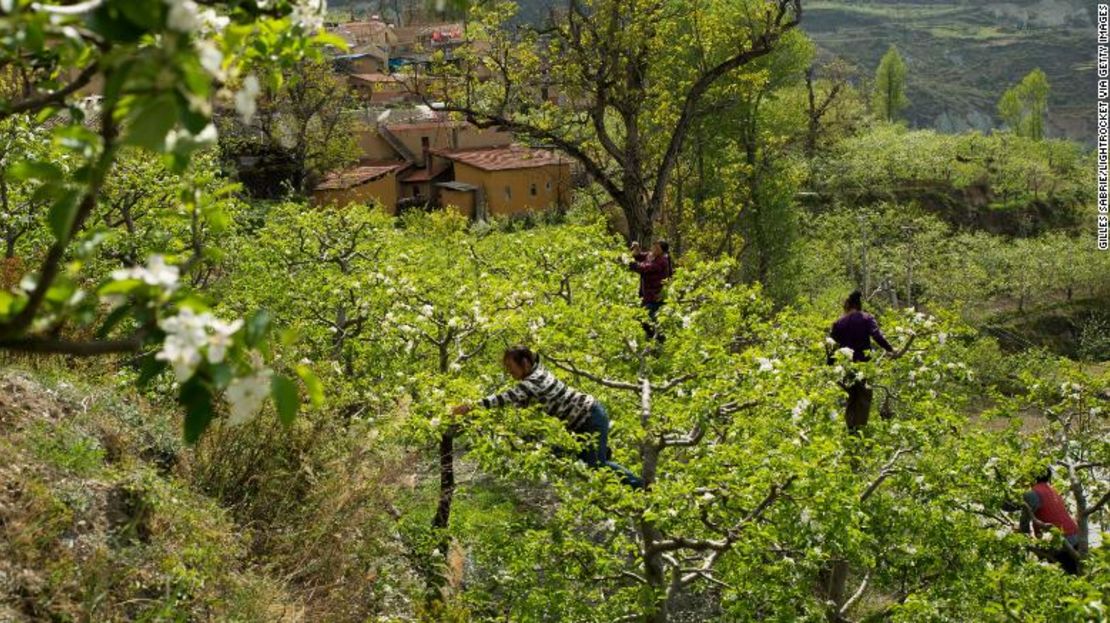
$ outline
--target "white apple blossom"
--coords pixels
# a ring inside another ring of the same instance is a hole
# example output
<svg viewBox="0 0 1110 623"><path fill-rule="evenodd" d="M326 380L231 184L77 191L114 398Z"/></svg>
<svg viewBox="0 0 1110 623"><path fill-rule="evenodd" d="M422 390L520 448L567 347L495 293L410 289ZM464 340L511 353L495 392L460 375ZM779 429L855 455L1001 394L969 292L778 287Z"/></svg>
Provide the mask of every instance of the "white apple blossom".
<svg viewBox="0 0 1110 623"><path fill-rule="evenodd" d="M307 31L314 32L322 28L324 16L326 12L326 0L300 0L294 7L291 17L294 22L298 24Z"/></svg>
<svg viewBox="0 0 1110 623"><path fill-rule="evenodd" d="M197 29L200 25L200 18L198 14L198 5L192 0L164 0L169 8L167 18L167 26L172 30L183 33L190 33Z"/></svg>
<svg viewBox="0 0 1110 623"><path fill-rule="evenodd" d="M250 73L243 81L243 85L241 89L235 93L235 105L238 113L245 124L250 124L257 109L256 100L261 91L261 87L257 77Z"/></svg>
<svg viewBox="0 0 1110 623"><path fill-rule="evenodd" d="M211 76L222 79L223 75L223 71L222 64L224 59L222 53L215 44L207 40L201 40L196 43L198 57L201 65Z"/></svg>
<svg viewBox="0 0 1110 623"><path fill-rule="evenodd" d="M230 18L224 15L220 15L213 8L205 8L199 12L199 19L206 30L216 33L220 32L230 24Z"/></svg>
<svg viewBox="0 0 1110 623"><path fill-rule="evenodd" d="M420 311L420 315L425 316L423 317L429 318L433 315L434 311L434 307L429 304L425 304Z"/></svg>
<svg viewBox="0 0 1110 623"><path fill-rule="evenodd" d="M806 398L801 398L792 410L793 421L796 423L800 420L805 411L810 407L810 401Z"/></svg>
<svg viewBox="0 0 1110 623"><path fill-rule="evenodd" d="M768 372L774 370L775 362L774 360L766 358L758 358L757 361L759 364L759 372Z"/></svg>
<svg viewBox="0 0 1110 623"><path fill-rule="evenodd" d="M171 292L177 288L180 275L178 267L166 263L163 256L156 254L149 256L146 267L138 266L115 270L111 274L113 280L120 281L131 279L139 280L149 285L161 287Z"/></svg>
<svg viewBox="0 0 1110 623"><path fill-rule="evenodd" d="M191 377L201 360L199 349L186 341L170 334L165 340L162 348L156 355L157 360L164 361L171 365L178 382L183 382Z"/></svg>
<svg viewBox="0 0 1110 623"><path fill-rule="evenodd" d="M242 319L237 319L230 323L215 319L209 325L213 333L209 336L208 345L208 361L216 365L224 360L227 350L232 343L232 337L243 325Z"/></svg>
<svg viewBox="0 0 1110 623"><path fill-rule="evenodd" d="M182 382L190 378L202 359L200 350L207 342L206 326L211 317L208 313L198 314L188 308L184 308L175 316L163 319L158 324L167 334L162 350L156 354L156 359L167 362L173 367L177 381Z"/></svg>
<svg viewBox="0 0 1110 623"><path fill-rule="evenodd" d="M238 426L250 421L256 417L269 393L271 371L267 369L262 369L249 376L234 379L230 384L226 392L226 396L230 408L228 423L233 426Z"/></svg>

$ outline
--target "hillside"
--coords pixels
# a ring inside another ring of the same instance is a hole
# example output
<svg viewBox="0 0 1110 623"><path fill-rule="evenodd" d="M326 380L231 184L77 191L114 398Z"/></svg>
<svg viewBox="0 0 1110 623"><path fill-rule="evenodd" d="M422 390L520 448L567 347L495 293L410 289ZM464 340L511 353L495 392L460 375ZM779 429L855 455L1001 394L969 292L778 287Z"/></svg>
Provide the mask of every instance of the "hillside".
<svg viewBox="0 0 1110 623"><path fill-rule="evenodd" d="M0 621L18 623L36 621L208 620L296 621L299 608L285 595L278 582L257 573L247 563L249 533L235 526L225 511L187 485L178 425L173 416L146 406L132 393L104 386L78 385L72 373L12 369L5 364L0 370L0 508Z"/></svg>
<svg viewBox="0 0 1110 623"><path fill-rule="evenodd" d="M1093 4L1067 0L1041 0L1037 2L993 2L967 3L878 1L874 2L823 1L807 2L803 26L826 54L842 56L857 66L862 77L868 78L891 43L899 46L909 70L908 96L912 103L907 113L912 125L952 132L973 128L985 130L998 124L994 106L1003 91L1037 66L1046 72L1051 86L1049 133L1079 140L1090 140L1093 118L1089 113L1094 97L1093 34Z"/></svg>
<svg viewBox="0 0 1110 623"><path fill-rule="evenodd" d="M1089 141L1093 131L1092 105L1094 98L1094 4L1077 0L1019 0L1003 2L868 0L820 0L804 2L803 28L816 41L824 56L841 56L856 66L860 80L869 80L890 43L898 46L909 68L908 96L912 103L906 114L914 127L932 127L945 132L957 132L971 128L987 130L1000 124L994 108L1002 92L1037 66L1046 72L1051 86L1049 135ZM556 0L520 0L520 15L526 19L540 19Z"/></svg>

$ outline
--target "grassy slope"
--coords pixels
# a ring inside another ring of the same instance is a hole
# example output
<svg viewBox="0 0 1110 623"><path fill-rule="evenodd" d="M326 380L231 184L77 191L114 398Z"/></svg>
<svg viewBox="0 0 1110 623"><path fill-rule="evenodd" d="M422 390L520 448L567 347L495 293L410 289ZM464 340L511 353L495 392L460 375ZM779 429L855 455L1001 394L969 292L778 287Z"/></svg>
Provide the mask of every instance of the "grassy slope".
<svg viewBox="0 0 1110 623"><path fill-rule="evenodd" d="M1050 101L1050 133L1089 141L1094 98L1093 29L1088 15L1069 0L1047 1L1026 7L1016 3L910 3L885 0L862 4L840 0L806 2L803 26L825 52L844 57L858 66L862 76L869 78L890 44L897 45L908 65L910 109L906 113L914 125L956 130L998 124L994 107L1001 93L1035 67L1045 70L1053 89Z"/></svg>
<svg viewBox="0 0 1110 623"><path fill-rule="evenodd" d="M275 582L245 565L248 539L216 504L190 490L179 476L179 432L171 417L143 407L137 397L122 398L112 389L80 385L71 373L18 370L0 365L0 508L0 621L12 621L299 620L299 610Z"/></svg>

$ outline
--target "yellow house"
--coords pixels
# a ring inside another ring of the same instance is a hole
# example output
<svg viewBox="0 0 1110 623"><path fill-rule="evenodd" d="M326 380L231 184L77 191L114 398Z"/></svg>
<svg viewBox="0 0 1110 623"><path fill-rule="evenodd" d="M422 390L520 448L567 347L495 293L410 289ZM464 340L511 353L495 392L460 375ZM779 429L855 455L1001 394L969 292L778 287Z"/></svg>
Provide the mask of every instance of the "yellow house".
<svg viewBox="0 0 1110 623"><path fill-rule="evenodd" d="M329 205L344 206L350 203L365 203L378 202L389 214L395 214L399 191L398 174L410 166L403 162L388 162L368 165L362 165L349 169L331 173L313 190L313 205Z"/></svg>
<svg viewBox="0 0 1110 623"><path fill-rule="evenodd" d="M355 73L347 76L348 83L352 91L361 98L371 103L381 104L394 103L415 99L417 95L412 86L401 77L396 75L380 73Z"/></svg>
<svg viewBox="0 0 1110 623"><path fill-rule="evenodd" d="M569 202L571 175L571 163L569 159L553 151L531 148L519 145L483 149L436 152L436 156L450 160L453 167L453 181L464 186L446 189L448 199L444 199L444 187L440 184L441 204L446 205L453 200L461 210L471 205L470 215L476 218L512 215L566 206ZM458 194L468 192L472 197L464 200ZM473 187L468 191L460 188Z"/></svg>

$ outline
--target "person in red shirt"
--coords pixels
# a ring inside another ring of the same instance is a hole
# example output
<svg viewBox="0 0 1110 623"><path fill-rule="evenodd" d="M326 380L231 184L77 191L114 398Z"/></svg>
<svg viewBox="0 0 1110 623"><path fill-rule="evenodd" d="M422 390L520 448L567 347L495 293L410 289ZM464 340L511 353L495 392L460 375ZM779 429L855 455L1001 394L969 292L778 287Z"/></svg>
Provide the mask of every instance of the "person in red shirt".
<svg viewBox="0 0 1110 623"><path fill-rule="evenodd" d="M647 309L650 322L642 324L646 334L649 339L657 337L656 321L658 312L664 303L663 296L664 281L673 275L668 243L664 240L657 240L653 245L651 251L647 253L641 251L638 242L634 241L631 246L633 261L629 264L629 268L640 275L640 282L639 293L642 306ZM662 335L658 335L658 339L662 342Z"/></svg>
<svg viewBox="0 0 1110 623"><path fill-rule="evenodd" d="M1079 530L1077 524L1069 512L1063 498L1050 484L1052 470L1048 470L1036 477L1036 482L1023 496L1024 507L1019 527L1020 532L1040 536L1043 532L1055 528L1061 532L1066 542L1064 546L1057 550L1039 551L1045 557L1058 563L1069 574L1076 575L1079 571L1079 560L1077 554L1079 543Z"/></svg>

